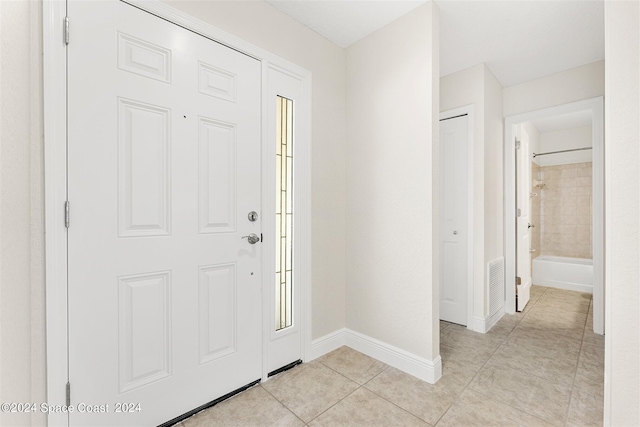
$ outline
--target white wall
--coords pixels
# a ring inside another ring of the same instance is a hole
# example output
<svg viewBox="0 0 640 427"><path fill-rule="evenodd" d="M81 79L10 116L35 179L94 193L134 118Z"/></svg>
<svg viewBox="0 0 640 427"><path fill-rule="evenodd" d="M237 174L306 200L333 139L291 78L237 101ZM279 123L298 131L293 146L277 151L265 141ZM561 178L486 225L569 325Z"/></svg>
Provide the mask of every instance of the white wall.
<svg viewBox="0 0 640 427"><path fill-rule="evenodd" d="M280 56L312 72L312 209L313 329L312 334L314 339L344 327L345 323L345 111L345 51L313 31L282 13L263 1L214 1L210 2L183 0L165 2L179 9L255 45Z"/></svg>
<svg viewBox="0 0 640 427"><path fill-rule="evenodd" d="M504 255L503 240L503 117L503 89L495 77L484 63L440 78L440 111L446 111L467 105L474 104L473 186L473 223L474 227L473 238L473 277L474 289L473 314L474 318L467 321L473 323L474 329L483 331L483 323L487 320L489 300L486 280L486 266L488 262Z"/></svg>
<svg viewBox="0 0 640 427"><path fill-rule="evenodd" d="M0 402L45 402L44 268L42 129L41 62L41 2L5 2L0 3L0 260ZM46 422L43 414L14 414L0 413L0 425L41 425Z"/></svg>
<svg viewBox="0 0 640 427"><path fill-rule="evenodd" d="M396 347L430 362L439 355L437 263L437 210L438 186L437 174L438 142L438 9L434 2L429 2L347 48L347 222L347 328Z"/></svg>
<svg viewBox="0 0 640 427"><path fill-rule="evenodd" d="M542 152L540 145L540 134L536 126L531 122L530 121L522 123L522 126L526 132L529 136L529 145L531 153L538 153ZM532 161L540 166L540 160L544 157L539 157L532 159Z"/></svg>
<svg viewBox="0 0 640 427"><path fill-rule="evenodd" d="M557 151L577 148L592 147L592 127L591 125L540 133L540 146L538 151L533 152L541 153ZM536 160L540 166L547 166L578 163L588 162L592 162L592 150L580 151L561 153L551 155L536 157Z"/></svg>
<svg viewBox="0 0 640 427"><path fill-rule="evenodd" d="M487 278L486 267L489 262L504 256L504 223L503 178L504 174L503 165L504 126L503 121L503 88L485 64L484 81L485 102L484 113L485 122L484 131L485 142L484 161L485 175L484 190L484 230L485 234L484 243L484 270L483 283ZM484 319L489 315L489 285L487 282L484 286Z"/></svg>
<svg viewBox="0 0 640 427"><path fill-rule="evenodd" d="M534 80L510 87L504 88L504 117L508 117L513 115L591 98L604 95L604 61L598 61L580 67L560 72Z"/></svg>
<svg viewBox="0 0 640 427"><path fill-rule="evenodd" d="M616 426L640 426L640 237L640 52L640 4L636 1L605 1L605 55L606 67L605 132L606 232L606 250L605 270L607 286L605 292L606 307L605 316L605 401L604 425Z"/></svg>

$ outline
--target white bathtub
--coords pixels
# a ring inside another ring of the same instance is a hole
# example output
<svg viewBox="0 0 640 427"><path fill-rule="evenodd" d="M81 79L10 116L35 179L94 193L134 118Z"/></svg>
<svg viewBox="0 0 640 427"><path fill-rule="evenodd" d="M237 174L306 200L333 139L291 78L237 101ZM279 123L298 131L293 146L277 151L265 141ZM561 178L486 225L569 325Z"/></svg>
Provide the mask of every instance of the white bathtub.
<svg viewBox="0 0 640 427"><path fill-rule="evenodd" d="M582 292L593 293L593 259L588 259L541 255L533 260L532 267L532 280L534 285L538 285Z"/></svg>

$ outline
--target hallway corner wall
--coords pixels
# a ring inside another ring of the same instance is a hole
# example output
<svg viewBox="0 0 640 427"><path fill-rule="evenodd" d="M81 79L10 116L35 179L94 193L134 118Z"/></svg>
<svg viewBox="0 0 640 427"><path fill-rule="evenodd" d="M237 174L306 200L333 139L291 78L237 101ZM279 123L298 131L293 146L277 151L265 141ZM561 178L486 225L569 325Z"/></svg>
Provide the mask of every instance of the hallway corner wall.
<svg viewBox="0 0 640 427"><path fill-rule="evenodd" d="M504 256L504 203L503 199L504 187L503 149L504 145L503 98L503 88L485 63L484 80L484 118L485 122L484 131L485 140L484 155L485 179L484 186L485 208L484 221L484 266L496 259ZM484 300L485 308L484 316L489 315L490 297L489 284L484 284L485 296Z"/></svg>
<svg viewBox="0 0 640 427"><path fill-rule="evenodd" d="M605 209L605 284L605 351L604 426L640 425L640 310L640 120L640 3L633 1L605 1L605 58L606 64L605 119L605 194L607 202Z"/></svg>
<svg viewBox="0 0 640 427"><path fill-rule="evenodd" d="M483 63L440 78L441 88L440 104L439 108L441 112L472 104L474 105L473 199L474 224L473 239L473 272L474 294L473 308L474 318L467 321L475 331L484 332L489 318L489 285L486 281L488 263L503 256L503 209L503 88L486 65Z"/></svg>
<svg viewBox="0 0 640 427"><path fill-rule="evenodd" d="M46 402L46 381L44 251L43 117L42 78L42 2L31 1L27 2L0 2L0 227L0 402ZM46 413L0 413L0 424L18 426L46 424Z"/></svg>
<svg viewBox="0 0 640 427"><path fill-rule="evenodd" d="M439 358L439 343L437 258L437 228L438 178L437 162L438 154L438 6L433 2L428 2L347 48L347 175L347 328L417 356L428 362Z"/></svg>

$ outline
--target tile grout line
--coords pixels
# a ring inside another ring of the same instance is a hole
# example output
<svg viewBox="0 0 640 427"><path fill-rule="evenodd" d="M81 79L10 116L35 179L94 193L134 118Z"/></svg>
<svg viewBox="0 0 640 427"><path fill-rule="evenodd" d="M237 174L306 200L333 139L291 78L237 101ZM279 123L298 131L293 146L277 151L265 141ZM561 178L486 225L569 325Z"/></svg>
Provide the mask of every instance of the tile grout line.
<svg viewBox="0 0 640 427"><path fill-rule="evenodd" d="M431 424L427 421L421 417L404 408L382 396L374 391L365 387L365 385L372 381L380 375L385 371L392 367L388 365L385 369L373 377L361 386L365 389L378 397L394 406L404 412L414 417L428 425L432 427L435 427L435 424ZM393 368L396 369L398 368Z"/></svg>
<svg viewBox="0 0 640 427"><path fill-rule="evenodd" d="M430 424L421 418L390 401L371 390L370 390L363 386L391 367L385 363L385 368L364 383L362 384L357 382L319 360L316 359L317 362L328 369L338 374L349 381L358 385L358 387L314 417L308 422L306 422L299 417L294 411L279 400L272 394L266 391L271 395L287 409L291 412L307 426L312 422L350 396L358 390L362 388L376 395L376 396L393 405L404 412L430 425Z"/></svg>
<svg viewBox="0 0 640 427"><path fill-rule="evenodd" d="M569 403L565 412L565 419L563 424L565 427L568 422L568 413L571 403L571 399L573 395L574 386L575 378L577 374L577 366L578 366L582 351L584 338L580 339L580 348L578 358L576 362L576 369L571 387L569 399ZM534 307L539 302L542 297L547 291L549 289L545 289L542 294L531 307L525 315L517 323L509 334L506 335L505 342L508 337L516 328L524 318L530 314ZM541 419L540 417L525 410L515 407L507 403L501 402L512 408L526 413L539 419ZM555 382L528 372L515 369L521 372L537 377L550 382ZM586 328L586 323L588 318L589 308L587 311L587 316L585 319L585 325L583 328L583 338L584 336L584 328ZM490 398L490 397L483 393L472 389L471 390L482 394ZM592 303L592 299L591 298L589 306L590 307ZM483 366L484 367L488 361L493 355L492 355ZM547 423L549 421L543 420Z"/></svg>
<svg viewBox="0 0 640 427"><path fill-rule="evenodd" d="M263 386L264 383L260 382L262 383L259 383L260 387L277 401L287 410L290 412L298 419L302 422L305 427L308 423L303 420L290 408L279 399L272 393ZM285 372L281 372L281 375L282 374L288 371L283 371Z"/></svg>
<svg viewBox="0 0 640 427"><path fill-rule="evenodd" d="M528 414L538 419L542 419L536 415L532 414L527 411L520 408L517 408L508 403L497 400L483 393L470 388L470 386L482 369L486 366L489 361L502 345L507 341L509 337L517 327L520 323L529 313L533 308L540 300L545 293L546 293L547 289L544 290L538 299L532 305L528 313L524 314L522 318L517 321L515 325L508 334L505 335L503 340L500 344L492 353L478 370L474 376L457 396L453 403L452 403L438 420L435 425L437 425L455 403L458 399L462 393L468 389L476 393L479 393L495 401L503 404L515 410L523 412ZM542 420L546 422L546 420Z"/></svg>
<svg viewBox="0 0 640 427"><path fill-rule="evenodd" d="M573 394L575 389L575 381L580 364L580 361L582 357L582 352L584 345L584 335L588 318L589 311L592 305L593 298L591 297L589 305L587 312L587 315L583 329L583 333L580 348L579 354L578 358L576 362L576 369L574 373L571 388L569 399L569 404L566 411L565 416L565 421L564 425L566 426L569 421L568 417L571 406L571 402L573 398Z"/></svg>
<svg viewBox="0 0 640 427"><path fill-rule="evenodd" d="M331 409L350 396L358 390L363 387L363 384L360 384L356 381L355 381L341 373L317 359L316 360L317 362L328 369L338 374L346 379L351 382L355 383L358 387L351 392L346 395L342 398L314 417L305 425L307 425ZM382 371L376 375L377 377ZM387 369L386 367L383 371Z"/></svg>
<svg viewBox="0 0 640 427"><path fill-rule="evenodd" d="M540 301L549 288L546 288L540 296L523 317L506 337L505 340L506 341L508 337L517 327L524 318L530 314L533 309ZM565 413L565 419L563 424L565 427L568 420L568 411L570 406L573 389L573 381L572 383L570 394L569 404ZM505 403L508 406L512 408L526 413L539 419L543 419L538 416L527 411L513 406L511 404ZM551 382L555 383L555 382L528 372L517 369L516 370L542 379ZM579 363L581 348L582 350L582 339L580 349L580 350L576 364L576 372L574 372L574 382L577 371L577 364ZM479 392L480 393L486 396L486 394ZM543 421L548 422L544 418ZM470 389L474 392L476 390ZM585 323L586 325L586 318Z"/></svg>
<svg viewBox="0 0 640 427"><path fill-rule="evenodd" d="M477 371L471 379L462 389L456 396L452 403L448 407L438 419L434 425L434 426L438 426L437 425L453 406L463 392L467 390L481 370L485 367L488 362L495 353L504 343L515 329L522 319L521 319L516 322L516 324L511 330L508 334L506 334L502 341L491 354L483 364ZM475 390L471 389L470 390L475 392Z"/></svg>
<svg viewBox="0 0 640 427"><path fill-rule="evenodd" d="M342 399L320 414L314 418L310 422L314 420L348 397L356 391L361 388L365 389L381 399L389 403L404 412L422 421L431 426L431 424L417 415L403 408L372 390L370 390L364 386L392 367L390 365L384 364L385 368L383 369L368 380L362 384L356 383L360 386L351 393ZM351 379L346 377L346 376L320 361L318 362L337 373L348 379L353 382L355 382Z"/></svg>
<svg viewBox="0 0 640 427"><path fill-rule="evenodd" d="M546 420L535 414L533 414L527 411L513 406L496 399L482 392L471 389L470 390L474 392L482 395L488 399L498 403L506 406L517 411L524 413L543 422L549 424L553 424L547 420Z"/></svg>

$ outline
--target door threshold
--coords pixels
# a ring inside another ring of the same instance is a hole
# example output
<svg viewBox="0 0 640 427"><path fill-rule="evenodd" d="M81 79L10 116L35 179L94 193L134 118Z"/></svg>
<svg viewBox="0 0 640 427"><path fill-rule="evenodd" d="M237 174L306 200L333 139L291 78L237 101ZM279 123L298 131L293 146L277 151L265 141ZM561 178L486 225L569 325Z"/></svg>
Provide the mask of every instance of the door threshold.
<svg viewBox="0 0 640 427"><path fill-rule="evenodd" d="M227 394L223 396L202 405L190 411L171 420L159 425L158 427L169 427L174 425L204 410L214 406L221 402L230 398L260 383L262 381L258 379Z"/></svg>
<svg viewBox="0 0 640 427"><path fill-rule="evenodd" d="M288 370L300 364L302 364L302 360L300 359L298 360L293 362L275 370L267 374L269 375L266 376L270 377L274 376L280 373Z"/></svg>

